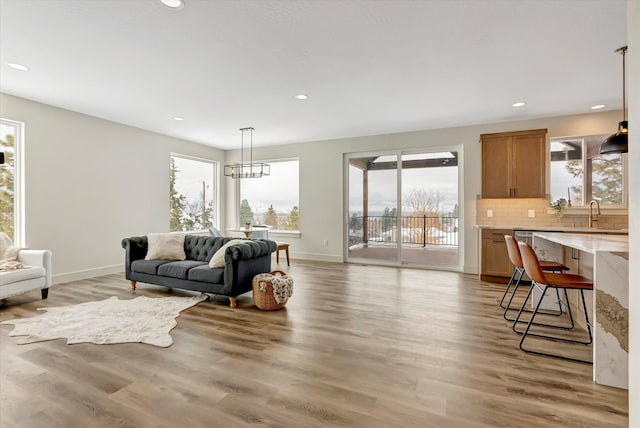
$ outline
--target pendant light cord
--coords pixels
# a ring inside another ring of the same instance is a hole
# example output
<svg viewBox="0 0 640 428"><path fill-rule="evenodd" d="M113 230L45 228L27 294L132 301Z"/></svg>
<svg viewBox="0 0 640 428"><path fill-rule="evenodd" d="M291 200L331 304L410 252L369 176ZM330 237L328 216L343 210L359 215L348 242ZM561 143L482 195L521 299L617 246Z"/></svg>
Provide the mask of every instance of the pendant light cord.
<svg viewBox="0 0 640 428"><path fill-rule="evenodd" d="M623 58L623 77L622 82L623 82L622 86L623 90L623 115L624 121L627 121L626 98L626 58L625 58L628 47L626 45L615 50L615 53L621 53Z"/></svg>

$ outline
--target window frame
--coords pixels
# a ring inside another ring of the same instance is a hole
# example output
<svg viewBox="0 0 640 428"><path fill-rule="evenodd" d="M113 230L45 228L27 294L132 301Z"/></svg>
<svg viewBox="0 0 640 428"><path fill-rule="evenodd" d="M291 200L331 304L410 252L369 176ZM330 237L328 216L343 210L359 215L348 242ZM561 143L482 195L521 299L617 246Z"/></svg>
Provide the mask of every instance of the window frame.
<svg viewBox="0 0 640 428"><path fill-rule="evenodd" d="M216 160L173 152L169 152L169 174L171 170L171 159L176 158L212 164L213 168L212 178L214 182L213 185L213 197L215 202L212 214L214 218L212 220L213 227L220 229L220 214L221 210L220 203L220 162ZM193 233L197 233L208 232L207 228L200 230L188 230L176 231L174 232ZM170 218L170 209L171 197L169 193L169 230L171 229Z"/></svg>
<svg viewBox="0 0 640 428"><path fill-rule="evenodd" d="M592 188L593 178L593 158L588 158L588 144L586 140L590 135L575 136L553 137L549 138L548 152L549 172L549 192L550 198L553 203L553 197L551 194L551 187L552 183L551 168L552 164L551 157L551 143L563 140L581 140L582 150L582 154L581 158L583 171L582 181L582 185L584 196L582 205L575 205L571 207L567 207L565 211L572 211L579 212L584 210L588 210L589 201L593 200ZM629 202L629 175L628 154L621 152L622 164L622 204L605 204L601 205L601 210L607 210L624 211L628 210Z"/></svg>
<svg viewBox="0 0 640 428"><path fill-rule="evenodd" d="M296 161L298 164L298 175L297 177L298 183L297 206L300 213L300 157L288 157L286 158L275 158L264 160L258 160L254 159L254 162L262 162L270 164L270 170L273 174L273 165L282 162L287 162ZM241 180L259 180L262 178L241 178L236 180L235 186L236 202L236 221L239 228L244 227L242 223L240 206L243 198L241 187ZM297 237L301 236L300 226L298 230L269 229L269 235L280 236Z"/></svg>
<svg viewBox="0 0 640 428"><path fill-rule="evenodd" d="M25 201L25 196L24 192L25 186L25 164L24 155L25 151L24 147L25 141L25 126L24 122L17 121L0 117L0 122L8 126L15 127L16 131L14 138L14 231L14 238L13 236L14 245L21 246L26 246L25 231L25 211L24 207Z"/></svg>

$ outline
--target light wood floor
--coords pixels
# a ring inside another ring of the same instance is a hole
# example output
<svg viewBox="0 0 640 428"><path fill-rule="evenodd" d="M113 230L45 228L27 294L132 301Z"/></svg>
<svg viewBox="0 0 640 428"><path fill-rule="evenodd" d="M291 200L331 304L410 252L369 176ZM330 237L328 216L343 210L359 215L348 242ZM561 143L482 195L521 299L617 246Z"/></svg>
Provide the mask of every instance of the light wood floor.
<svg viewBox="0 0 640 428"><path fill-rule="evenodd" d="M16 339L7 336L12 326L0 326L0 427L243 427L248 426L305 427L626 427L628 423L627 391L596 385L591 380L592 366L525 354L518 349L518 337L510 331L496 304L504 287L478 281L475 277L446 272L294 261L289 271L295 280L294 294L284 311L262 312L253 307L250 293L238 298L238 309L230 309L225 298L204 302L182 313L172 334L175 342L169 349L140 344L100 345L86 344L66 345L64 339L19 346ZM111 297L132 298L127 281L119 274L55 286L43 302L35 292L9 299L0 308L0 320L38 315L36 308L66 305ZM167 289L139 283L137 295L167 296Z"/></svg>

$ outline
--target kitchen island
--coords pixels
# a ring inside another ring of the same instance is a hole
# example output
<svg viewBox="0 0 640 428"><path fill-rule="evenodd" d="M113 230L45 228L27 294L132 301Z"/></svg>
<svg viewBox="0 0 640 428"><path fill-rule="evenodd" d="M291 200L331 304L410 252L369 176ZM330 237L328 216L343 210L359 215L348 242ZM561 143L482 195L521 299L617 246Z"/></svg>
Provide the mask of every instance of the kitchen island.
<svg viewBox="0 0 640 428"><path fill-rule="evenodd" d="M628 389L628 352L629 298L629 254L628 235L602 235L571 233L534 232L533 237L533 246L539 256L549 260L564 262L563 257L565 247L593 255L593 266L592 277L594 282L593 305L594 310L592 324L594 333L593 352L593 378L596 383L615 387Z"/></svg>

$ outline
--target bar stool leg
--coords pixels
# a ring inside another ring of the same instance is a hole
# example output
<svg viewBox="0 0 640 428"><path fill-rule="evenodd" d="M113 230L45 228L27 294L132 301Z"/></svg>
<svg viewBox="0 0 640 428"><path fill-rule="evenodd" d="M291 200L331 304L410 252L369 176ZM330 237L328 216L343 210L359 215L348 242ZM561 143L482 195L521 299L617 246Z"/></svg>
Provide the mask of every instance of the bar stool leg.
<svg viewBox="0 0 640 428"><path fill-rule="evenodd" d="M535 314L539 314L553 316L559 316L563 314L562 307L563 303L560 297L558 288L545 286L545 287L541 294L538 304L541 303L545 295L547 288L555 288L558 301L559 313L549 312L537 310L532 311L532 310L525 309L528 300L532 295L533 288L535 287L542 291L540 286L533 282L515 319L511 319L506 316L507 309L502 316L509 321L513 321L512 330L517 334L522 335L524 331L519 331L516 327L518 323L530 323L534 325L566 330L570 330L575 327L570 307L568 307L568 312L570 320L570 325L567 326L537 322L531 322ZM532 313L530 320L520 320L521 315L525 312ZM568 303L567 293L565 288L565 298Z"/></svg>
<svg viewBox="0 0 640 428"><path fill-rule="evenodd" d="M524 274L524 269L520 270L519 268L514 266L514 270L501 299L500 303L500 307L504 309L508 308L508 304L505 308L504 303L504 301L509 290L514 282L517 273L521 273L520 274L518 278L516 282L515 280L515 286L516 288ZM513 293L511 297L513 298Z"/></svg>
<svg viewBox="0 0 640 428"><path fill-rule="evenodd" d="M560 355L531 350L524 347L524 342L528 336L532 336L549 339L553 340L587 345L592 343L592 337L590 323L587 320L587 330L589 338L587 342L564 338L530 333L530 329L533 324L533 320L538 313L542 300L541 298L537 304L530 320L525 330L522 335L519 345L520 349L525 352L540 355L589 364L593 364L591 361L573 358ZM585 315L585 319L588 320L588 316L586 304L584 297L583 290L580 290L582 298L583 308ZM556 287L544 286L543 295L548 288L558 288ZM565 295L566 297L566 289L564 289ZM573 323L573 317L572 319L572 325Z"/></svg>

